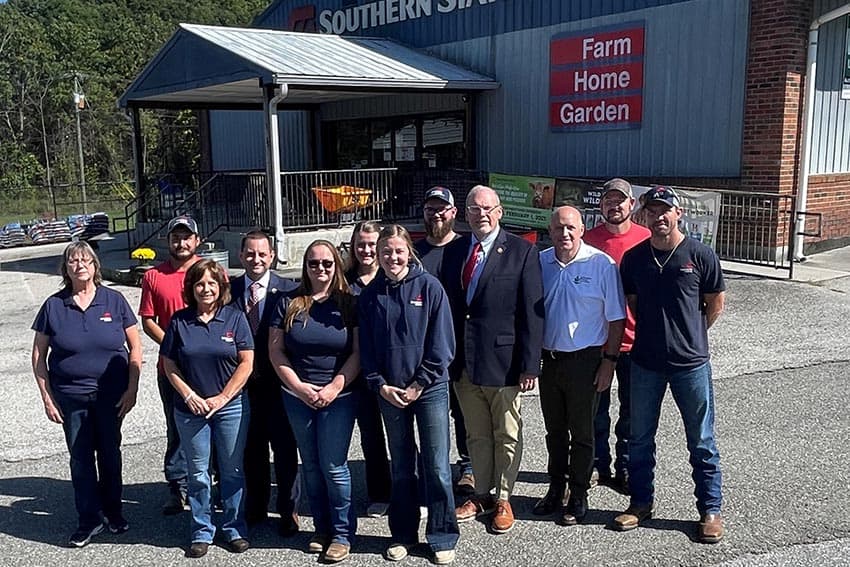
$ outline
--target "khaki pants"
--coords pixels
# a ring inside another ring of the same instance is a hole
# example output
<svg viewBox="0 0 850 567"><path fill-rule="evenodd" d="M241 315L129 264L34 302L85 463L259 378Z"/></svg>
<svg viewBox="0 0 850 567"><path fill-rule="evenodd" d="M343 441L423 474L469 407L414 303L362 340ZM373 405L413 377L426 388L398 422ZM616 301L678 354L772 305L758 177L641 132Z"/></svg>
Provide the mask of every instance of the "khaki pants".
<svg viewBox="0 0 850 567"><path fill-rule="evenodd" d="M500 387L477 386L473 384L464 371L460 380L453 384L466 422L467 440L475 482L477 495L485 495L495 490L495 498L507 500L511 497L518 474L522 455L522 428L520 391L518 386Z"/></svg>

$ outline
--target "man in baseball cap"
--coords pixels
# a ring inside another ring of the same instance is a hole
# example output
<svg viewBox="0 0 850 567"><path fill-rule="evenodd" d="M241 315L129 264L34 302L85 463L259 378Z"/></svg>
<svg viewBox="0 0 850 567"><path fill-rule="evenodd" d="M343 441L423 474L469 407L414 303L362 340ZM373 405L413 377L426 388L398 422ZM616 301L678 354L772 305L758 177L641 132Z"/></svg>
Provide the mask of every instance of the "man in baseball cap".
<svg viewBox="0 0 850 567"><path fill-rule="evenodd" d="M178 216L170 220L167 226L167 234L171 234L176 229L180 227L185 227L192 234L199 236L199 233L196 221L189 216L181 215L183 216Z"/></svg>
<svg viewBox="0 0 850 567"><path fill-rule="evenodd" d="M664 203L670 207L680 207L680 200L677 194L672 187L664 186L657 186L649 191L646 198L646 203L648 204L652 202L660 202Z"/></svg>

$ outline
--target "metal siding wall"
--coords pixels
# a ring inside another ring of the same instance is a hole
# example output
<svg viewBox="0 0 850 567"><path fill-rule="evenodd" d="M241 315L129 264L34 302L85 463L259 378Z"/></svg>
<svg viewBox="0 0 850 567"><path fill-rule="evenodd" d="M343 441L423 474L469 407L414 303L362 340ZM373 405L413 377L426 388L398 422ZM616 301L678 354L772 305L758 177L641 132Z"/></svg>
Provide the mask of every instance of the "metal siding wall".
<svg viewBox="0 0 850 567"><path fill-rule="evenodd" d="M818 54L815 97L813 107L813 131L811 147L812 164L812 173L837 173L850 172L850 100L844 100L840 98L842 88L848 15L821 26L818 40ZM814 14L819 15L846 4L846 0L821 0L815 3Z"/></svg>
<svg viewBox="0 0 850 567"><path fill-rule="evenodd" d="M530 30L442 46L433 50L450 60L495 77L503 88L481 96L478 117L478 152L480 168L511 173L602 177L611 175L729 177L740 176L740 165L749 4L740 0L695 0L686 3ZM641 129L574 133L552 133L548 126L549 43L553 34L639 20L645 20L646 34L645 76L643 121Z"/></svg>
<svg viewBox="0 0 850 567"><path fill-rule="evenodd" d="M265 170L265 157L263 116L261 111L210 111L210 128L212 152L212 163L214 171L253 170ZM279 125L281 148L281 170L305 170L309 165L309 112L279 112Z"/></svg>
<svg viewBox="0 0 850 567"><path fill-rule="evenodd" d="M419 114L460 110L465 107L460 94L400 94L395 95L365 98L324 104L321 108L322 120L327 121L402 115L409 114Z"/></svg>

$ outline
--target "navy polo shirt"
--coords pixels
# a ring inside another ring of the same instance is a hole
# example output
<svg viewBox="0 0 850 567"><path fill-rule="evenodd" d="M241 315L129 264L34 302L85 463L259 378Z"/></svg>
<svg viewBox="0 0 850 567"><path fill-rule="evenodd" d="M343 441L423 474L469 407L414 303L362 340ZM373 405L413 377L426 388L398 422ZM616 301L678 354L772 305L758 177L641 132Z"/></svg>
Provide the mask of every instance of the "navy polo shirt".
<svg viewBox="0 0 850 567"><path fill-rule="evenodd" d="M196 308L185 308L175 313L166 332L160 348L160 355L168 358L175 362L182 374L183 379L198 396L206 398L220 394L238 366L238 351L254 349L253 337L245 315L234 303L220 308L209 322L205 323L198 318ZM175 396L175 407L183 411L188 411L184 402L179 396Z"/></svg>
<svg viewBox="0 0 850 567"><path fill-rule="evenodd" d="M301 314L293 323L292 328L284 333L284 351L301 381L318 386L328 385L338 373L353 351L353 339L352 328L346 326L339 306L333 298L329 298L322 302L314 301L307 315ZM284 327L285 314L292 297L286 297L277 304L277 309L270 325L280 328Z"/></svg>
<svg viewBox="0 0 850 567"><path fill-rule="evenodd" d="M74 302L72 290L64 289L49 297L41 307L32 325L32 329L49 337L49 351L47 359L48 377L52 389L67 395L89 395L97 392L120 395L127 389L129 378L128 354L125 329L137 325L137 320L124 296L115 290L98 285L93 300L85 311Z"/></svg>

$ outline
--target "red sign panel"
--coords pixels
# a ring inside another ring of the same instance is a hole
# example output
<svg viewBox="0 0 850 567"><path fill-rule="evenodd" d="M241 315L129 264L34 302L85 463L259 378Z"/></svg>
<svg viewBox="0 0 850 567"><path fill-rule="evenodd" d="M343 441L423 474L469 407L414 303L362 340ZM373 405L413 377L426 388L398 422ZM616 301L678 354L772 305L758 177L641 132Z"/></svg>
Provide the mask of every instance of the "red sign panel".
<svg viewBox="0 0 850 567"><path fill-rule="evenodd" d="M643 73L645 28L641 21L616 27L607 27L555 35L550 44L549 122L552 129L558 131L592 130L640 127L642 116Z"/></svg>

